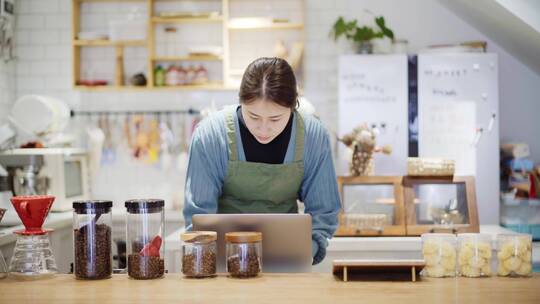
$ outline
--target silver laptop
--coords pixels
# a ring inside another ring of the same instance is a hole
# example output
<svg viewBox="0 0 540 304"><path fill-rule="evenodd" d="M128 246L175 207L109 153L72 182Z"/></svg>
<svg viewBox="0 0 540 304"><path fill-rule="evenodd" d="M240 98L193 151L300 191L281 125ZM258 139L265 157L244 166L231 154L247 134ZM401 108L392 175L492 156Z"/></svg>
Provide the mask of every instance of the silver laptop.
<svg viewBox="0 0 540 304"><path fill-rule="evenodd" d="M217 272L225 273L225 244L224 237L226 232L247 231L262 232L263 244L263 272L285 273L296 272L311 272L312 258L312 243L311 239L312 229L312 220L310 214L197 214L192 217L193 230L204 231L216 231L218 238L217 244L218 252Z"/></svg>

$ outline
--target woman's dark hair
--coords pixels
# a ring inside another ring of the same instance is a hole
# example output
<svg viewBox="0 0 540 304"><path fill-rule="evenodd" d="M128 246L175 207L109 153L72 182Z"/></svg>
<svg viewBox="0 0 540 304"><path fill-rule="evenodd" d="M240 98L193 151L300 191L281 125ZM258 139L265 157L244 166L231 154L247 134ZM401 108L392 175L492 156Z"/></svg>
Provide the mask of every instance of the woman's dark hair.
<svg viewBox="0 0 540 304"><path fill-rule="evenodd" d="M295 109L298 103L297 99L298 95L295 75L290 65L284 59L273 57L263 57L251 62L244 72L240 88L239 95L240 103L248 104L257 99L263 99L271 101L288 108Z"/></svg>

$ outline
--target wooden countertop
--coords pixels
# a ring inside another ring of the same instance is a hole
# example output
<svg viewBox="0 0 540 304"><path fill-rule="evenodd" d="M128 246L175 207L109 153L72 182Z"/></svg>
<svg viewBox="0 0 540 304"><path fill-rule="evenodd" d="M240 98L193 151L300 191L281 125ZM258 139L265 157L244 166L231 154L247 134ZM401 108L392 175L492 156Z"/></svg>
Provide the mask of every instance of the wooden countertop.
<svg viewBox="0 0 540 304"><path fill-rule="evenodd" d="M223 276L207 279L185 279L179 274L171 274L162 279L146 281L131 280L125 275L114 275L112 279L97 281L76 281L72 275L58 275L54 278L35 281L17 281L9 277L0 281L0 303L101 303L130 303L141 302L150 304L159 303L326 303L340 304L345 303L415 303L520 303L540 303L540 273L530 278L502 278L496 277L476 279L463 278L427 279L417 282L341 282L329 274L308 273L310 274L266 274L254 279L234 279Z"/></svg>

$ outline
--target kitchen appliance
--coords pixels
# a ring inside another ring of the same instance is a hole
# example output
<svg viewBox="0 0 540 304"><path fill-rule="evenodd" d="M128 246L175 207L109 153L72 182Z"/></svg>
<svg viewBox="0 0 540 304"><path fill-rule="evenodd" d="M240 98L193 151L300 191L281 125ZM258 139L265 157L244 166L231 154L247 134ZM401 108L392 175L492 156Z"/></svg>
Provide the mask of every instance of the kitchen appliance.
<svg viewBox="0 0 540 304"><path fill-rule="evenodd" d="M37 195L54 194L57 199L52 211L64 211L71 210L71 202L75 200L82 200L90 198L89 187L88 162L86 151L82 149L72 148L45 148L41 149L18 149L8 150L0 153L0 165L6 167L8 174L8 181L13 195Z"/></svg>
<svg viewBox="0 0 540 304"><path fill-rule="evenodd" d="M61 100L49 96L33 95L25 95L18 99L12 107L8 118L17 131L17 144L20 145L30 142L35 141L42 143L45 147L62 147L69 146L75 139L73 135L63 131L68 126L71 115L70 110L66 103Z"/></svg>
<svg viewBox="0 0 540 304"><path fill-rule="evenodd" d="M9 268L10 275L20 279L38 279L52 276L57 273L57 268L50 243L49 234L52 230L42 228L43 223L54 201L54 196L17 196L10 199L25 227L25 230L18 230L14 232L17 236L17 239L11 260Z"/></svg>
<svg viewBox="0 0 540 304"><path fill-rule="evenodd" d="M311 238L312 224L311 215L307 214L197 214L192 217L193 231L217 231L217 273L226 272L226 232L251 231L262 233L262 257L263 273L294 273L311 272L312 256L312 242Z"/></svg>

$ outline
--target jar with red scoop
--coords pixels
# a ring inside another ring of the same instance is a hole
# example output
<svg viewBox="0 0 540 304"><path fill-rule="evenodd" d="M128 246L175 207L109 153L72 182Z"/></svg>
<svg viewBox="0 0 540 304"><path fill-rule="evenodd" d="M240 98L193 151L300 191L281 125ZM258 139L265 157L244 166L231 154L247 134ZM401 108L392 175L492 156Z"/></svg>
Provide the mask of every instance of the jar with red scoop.
<svg viewBox="0 0 540 304"><path fill-rule="evenodd" d="M163 239L164 227L164 201L159 199L135 199L124 202L127 210L127 256L128 274L131 278L143 280L148 279L155 279L163 277L165 271L164 262L164 243Z"/></svg>

